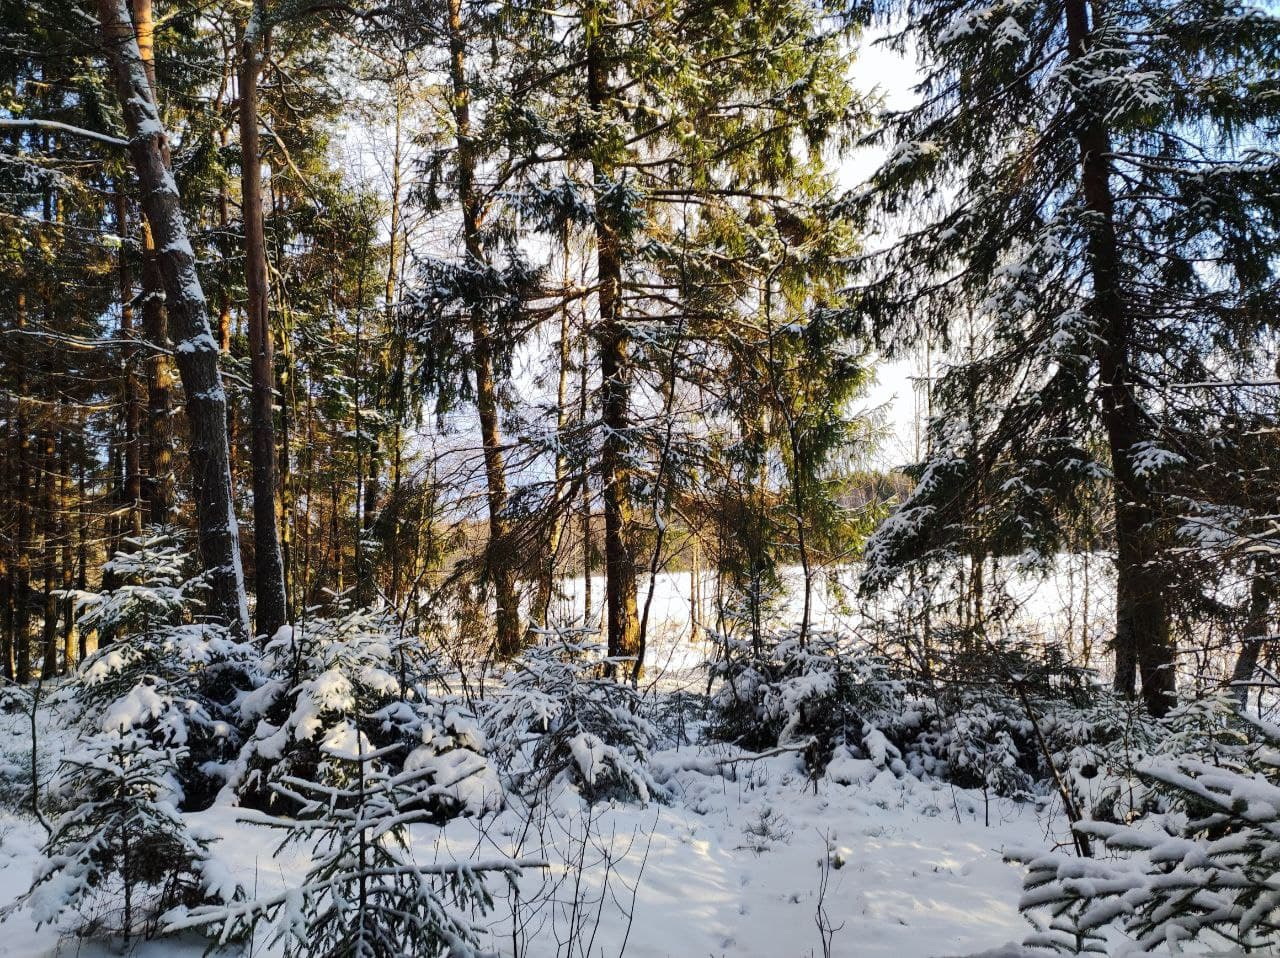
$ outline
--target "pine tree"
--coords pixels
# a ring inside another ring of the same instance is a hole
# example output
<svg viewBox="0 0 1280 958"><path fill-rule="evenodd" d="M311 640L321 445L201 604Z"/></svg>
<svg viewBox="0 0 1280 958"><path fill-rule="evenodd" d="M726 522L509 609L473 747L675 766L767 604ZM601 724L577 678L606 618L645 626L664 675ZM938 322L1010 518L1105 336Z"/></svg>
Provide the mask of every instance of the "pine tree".
<svg viewBox="0 0 1280 958"><path fill-rule="evenodd" d="M551 281L572 263L588 263L583 280L593 308L582 331L592 346L594 399L580 423L551 412L557 425L528 421L525 434L559 464L555 483L534 480L511 495L532 516L555 515L597 472L603 508L608 643L613 656L642 656L644 616L636 580L643 551L652 570L668 559L664 513L690 479L687 464L697 458L689 397L708 382L704 366L719 349L734 351L745 299L763 311L765 276L772 272L779 328L751 343L759 350L826 295L801 293L805 276L835 297L849 234L836 216L815 214L826 190L822 153L862 119L861 104L846 84L847 27L799 4L726 10L693 2L664 12L587 2L559 17L514 3L470 25L463 47L483 37L495 62L485 73L467 74L473 131L464 141L478 159L476 181L490 248L527 251L513 239L531 234L552 251L536 288L522 284L517 256L483 276L453 268L428 275L437 315L449 315L443 304L465 300L487 304L504 351L516 348L528 329L583 299L582 286ZM520 57L504 56L499 32L520 25ZM849 329L838 321L827 326L833 344ZM639 500L654 503L647 521L636 511ZM528 541L528 530L515 529L514 542ZM455 159L453 176L468 178ZM562 19L574 27L562 38Z"/></svg>
<svg viewBox="0 0 1280 958"><path fill-rule="evenodd" d="M239 120L241 143L241 188L245 241L246 308L252 373L252 477L254 508L256 632L269 637L285 624L287 615L285 572L278 531L276 441L274 416L275 374L273 334L268 311L268 271L262 195L262 171L258 127L258 85L263 49L269 29L264 2L255 2L243 33L240 56L239 85Z"/></svg>
<svg viewBox="0 0 1280 958"><path fill-rule="evenodd" d="M249 632L247 598L239 549L238 525L233 504L226 427L226 401L218 371L217 347L209 328L204 294L200 283L179 193L167 163L168 146L132 22L124 3L106 0L99 5L105 48L130 141L130 154L142 188L144 210L157 244L159 266L165 288L166 308L177 342L175 351L183 382L192 439L190 443L201 555L211 579L211 611L243 635Z"/></svg>

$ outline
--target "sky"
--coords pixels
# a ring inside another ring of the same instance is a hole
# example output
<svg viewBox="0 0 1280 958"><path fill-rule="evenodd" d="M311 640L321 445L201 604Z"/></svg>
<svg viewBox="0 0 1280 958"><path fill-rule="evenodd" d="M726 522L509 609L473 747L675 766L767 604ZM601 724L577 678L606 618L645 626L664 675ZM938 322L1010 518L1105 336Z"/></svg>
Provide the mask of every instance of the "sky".
<svg viewBox="0 0 1280 958"><path fill-rule="evenodd" d="M876 380L865 401L865 406L882 410L888 435L873 459L875 465L887 468L904 464L915 457L916 435L920 428L921 400L916 396L912 378L928 374L922 357L913 357L892 361L880 361L875 368ZM884 31L871 31L865 36L852 72L855 87L860 90L879 93L885 106L899 110L910 105L914 99L912 88L919 76L912 60L899 55L877 42ZM881 149L864 148L842 158L840 180L842 187L851 188L862 182L874 171L885 152Z"/></svg>

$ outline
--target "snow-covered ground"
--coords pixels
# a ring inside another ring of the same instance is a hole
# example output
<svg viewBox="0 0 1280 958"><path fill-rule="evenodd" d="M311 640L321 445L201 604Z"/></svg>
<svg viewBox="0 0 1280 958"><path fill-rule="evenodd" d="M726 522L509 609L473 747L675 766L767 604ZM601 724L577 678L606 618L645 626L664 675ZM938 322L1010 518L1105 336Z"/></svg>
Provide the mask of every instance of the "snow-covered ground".
<svg viewBox="0 0 1280 958"><path fill-rule="evenodd" d="M1114 590L1112 565L1106 556L1062 556L1051 575L1002 571L998 586L988 581L989 604L1000 591L1007 601L1005 626L1036 642L1063 644L1073 661L1105 671L1110 666L1107 639L1114 627ZM652 585L647 575L639 581L638 600L641 612L648 601L650 632L654 637L645 665L668 680L695 674L710 650L709 644L691 640L691 622L697 621L704 630L717 628L715 575L703 572L695 585L690 572L660 573ZM907 595L893 590L872 601L858 595L859 566L832 568L814 576L810 620L813 628L852 634L875 632L874 626L898 617ZM580 623L587 603L583 578L560 579L557 599L551 610L552 624ZM800 621L803 576L797 566L780 569L781 592L775 613L781 620ZM591 580L591 625L601 626L604 580L598 575Z"/></svg>
<svg viewBox="0 0 1280 958"><path fill-rule="evenodd" d="M830 955L905 958L969 955L1021 940L1030 928L1017 911L1022 869L1002 861L1004 849L1050 847L1065 823L1051 808L1013 802L877 769L871 762L846 760L837 776L811 780L794 752L740 762L726 745L694 745L655 754L651 763L671 793L667 803L585 805L574 792L561 790L536 809L512 807L481 820L458 819L442 829L415 825L413 849L419 863L513 856L546 860L547 868L526 871L515 894L497 884L494 909L484 918L490 947L499 955L534 958L731 956L785 958ZM277 854L279 833L241 820L236 808L218 807L190 816L193 824L219 837L215 853L252 892L264 893L296 883L307 867L307 856L293 848ZM657 689L706 688L700 666L710 649L690 639L690 578L684 574L659 578L653 601L652 677ZM42 835L37 824L6 812L0 819L0 908L28 888ZM107 954L102 946L32 925L29 914L19 910L0 927L0 954L24 956ZM29 732L25 715L0 715L1 762L22 763ZM844 597L818 590L815 621L820 627L852 627L857 622ZM145 944L138 954L192 956L202 952L202 939ZM568 582L560 616L566 620L581 612L582 581ZM1059 622L1051 596L1036 596L1041 623ZM51 773L60 746L50 731L42 775ZM252 953L271 955L265 929ZM719 762L725 774L707 774Z"/></svg>
<svg viewBox="0 0 1280 958"><path fill-rule="evenodd" d="M998 800L987 806L979 793L896 777L866 764L864 782L808 781L795 756L783 755L733 766L732 779L689 770L673 776L671 804L584 806L569 792L533 813L515 807L482 821L458 819L442 830L419 825L412 838L419 862L492 858L503 852L544 859L550 867L526 873L517 898L498 886L489 943L499 955L554 956L583 954L640 958L727 956L786 958L825 954L817 917L821 906L827 917L832 955L905 958L968 954L1020 939L1028 928L1016 911L1021 872L1001 860L1003 848L1043 845L1046 827L1033 806ZM239 821L235 808L214 808L191 819L219 836L216 853L241 879L265 891L297 880L307 863L297 851L274 855L279 833ZM34 823L10 816L0 821L0 901L10 902L27 887L41 834ZM36 931L23 911L0 927L0 953L23 956L106 954L102 950L47 928ZM152 943L140 955L199 955L201 941ZM655 764L689 764L693 751L655 755Z"/></svg>

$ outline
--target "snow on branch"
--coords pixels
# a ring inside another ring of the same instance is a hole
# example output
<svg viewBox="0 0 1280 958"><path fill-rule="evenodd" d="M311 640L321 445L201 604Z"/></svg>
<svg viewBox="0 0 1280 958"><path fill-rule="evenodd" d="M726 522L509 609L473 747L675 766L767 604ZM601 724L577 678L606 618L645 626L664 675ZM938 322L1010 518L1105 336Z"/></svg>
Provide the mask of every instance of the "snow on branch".
<svg viewBox="0 0 1280 958"><path fill-rule="evenodd" d="M43 129L66 133L117 147L128 147L128 141L111 135L51 120L27 118L0 118L0 129Z"/></svg>

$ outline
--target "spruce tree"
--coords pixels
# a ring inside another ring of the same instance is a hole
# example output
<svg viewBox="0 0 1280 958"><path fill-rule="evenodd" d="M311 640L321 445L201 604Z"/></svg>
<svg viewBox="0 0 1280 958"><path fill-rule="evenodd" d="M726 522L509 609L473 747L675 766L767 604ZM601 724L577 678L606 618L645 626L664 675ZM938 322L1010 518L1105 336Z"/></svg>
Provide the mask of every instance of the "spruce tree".
<svg viewBox="0 0 1280 958"><path fill-rule="evenodd" d="M891 242L859 261L858 310L887 347L904 349L931 336L945 344L972 309L979 332L975 354L946 368L936 388L931 451L912 496L870 544L867 584L879 586L913 563L955 559L980 541L989 553L1045 563L1060 543L1065 518L1087 484L1110 483L1117 579L1115 686L1132 694L1140 670L1144 700L1154 713L1166 711L1174 694L1174 650L1170 639L1167 555L1169 506L1161 491L1164 472L1185 457L1161 435L1162 387L1219 345L1252 338L1275 308L1279 165L1268 140L1277 118L1278 21L1271 12L1226 0L1033 3L889 2L876 6L895 31L888 41L901 50L913 44L924 70L915 106L886 114L877 139L891 149L869 184L848 196L848 206L872 222L893 223Z"/></svg>

